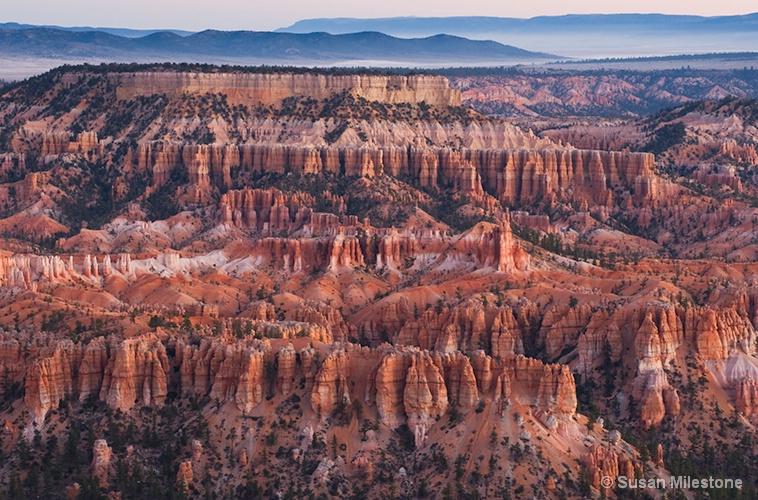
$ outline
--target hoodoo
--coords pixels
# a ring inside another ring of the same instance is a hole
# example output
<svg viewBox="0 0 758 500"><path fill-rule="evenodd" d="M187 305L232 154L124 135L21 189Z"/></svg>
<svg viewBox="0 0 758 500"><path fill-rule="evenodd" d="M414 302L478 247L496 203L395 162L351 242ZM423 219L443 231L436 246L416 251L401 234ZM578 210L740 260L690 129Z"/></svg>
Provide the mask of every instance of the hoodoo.
<svg viewBox="0 0 758 500"><path fill-rule="evenodd" d="M683 469L720 477L758 477L752 447L758 420L756 180L751 171L755 106L746 102L694 103L641 120L550 116L544 93L558 91L550 77L506 122L460 104L482 80L369 72L133 64L65 67L0 89L0 410L5 426L0 445L0 497L47 496L169 497L175 490L192 497L517 498L531 494L570 498L618 494L607 482L630 476L654 482ZM510 99L542 74L528 71L512 81ZM637 84L665 88L663 75ZM574 95L576 113L590 106Z"/></svg>

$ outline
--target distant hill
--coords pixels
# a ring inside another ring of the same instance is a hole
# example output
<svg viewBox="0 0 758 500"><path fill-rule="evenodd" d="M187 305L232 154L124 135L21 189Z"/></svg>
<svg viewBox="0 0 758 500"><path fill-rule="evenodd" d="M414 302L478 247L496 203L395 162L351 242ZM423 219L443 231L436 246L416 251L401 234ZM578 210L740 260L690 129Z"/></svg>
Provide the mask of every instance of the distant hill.
<svg viewBox="0 0 758 500"><path fill-rule="evenodd" d="M440 35L414 39L403 39L375 32L367 32L339 35L320 33L299 34L243 31L230 32L209 30L184 36L169 32L159 32L140 37L128 37L115 35L102 31L73 31L49 28L0 29L0 53L5 57L22 57L103 61L131 61L164 60L194 62L263 62L283 64L292 63L384 62L417 63L443 62L504 64L540 60L555 60L561 57L548 54L532 52L491 41L475 41L456 36Z"/></svg>
<svg viewBox="0 0 758 500"><path fill-rule="evenodd" d="M98 27L65 27L49 25L42 26L38 25L24 24L12 22L0 23L0 30L19 30L47 28L75 32L96 31L129 38L141 37L160 32L170 32L182 36L186 36L194 33L190 31L167 29L143 30L124 28Z"/></svg>
<svg viewBox="0 0 758 500"><path fill-rule="evenodd" d="M390 34L409 36L429 35L437 33L490 33L500 31L526 32L551 30L616 32L620 29L634 29L648 32L655 31L743 31L758 32L758 13L748 15L711 17L657 14L600 14L549 16L541 16L527 19L477 16L441 17L401 17L366 19L350 18L325 18L301 20L288 27L277 30L281 32L300 33L323 31L336 34L370 30L375 30Z"/></svg>
<svg viewBox="0 0 758 500"><path fill-rule="evenodd" d="M276 31L299 33L320 31L336 34L372 30L403 37L422 36L444 33L475 39L489 39L538 51L556 52L573 57L618 57L664 55L687 53L758 51L758 13L748 15L711 17L653 14L609 14L544 16L527 19L490 17L403 17L370 19L332 18L302 20L288 27Z"/></svg>

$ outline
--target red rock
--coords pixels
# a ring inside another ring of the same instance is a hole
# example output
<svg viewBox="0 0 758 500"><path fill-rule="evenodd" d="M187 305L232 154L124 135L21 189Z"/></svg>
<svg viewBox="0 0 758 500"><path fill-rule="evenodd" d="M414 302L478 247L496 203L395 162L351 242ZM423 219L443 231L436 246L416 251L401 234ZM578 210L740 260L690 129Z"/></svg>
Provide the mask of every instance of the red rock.
<svg viewBox="0 0 758 500"><path fill-rule="evenodd" d="M148 406L152 404L162 404L165 400L167 393L167 380L169 369L168 359L164 345L152 334L140 337L126 340L114 346L104 373L102 387L100 393L100 399L105 401L112 407L124 410L130 409L136 404Z"/></svg>
<svg viewBox="0 0 758 500"><path fill-rule="evenodd" d="M349 364L349 355L343 350L337 350L331 354L324 361L316 377L311 394L311 407L320 415L330 415L339 404L349 404L351 400L349 392L347 380L349 375L348 362Z"/></svg>
<svg viewBox="0 0 758 500"><path fill-rule="evenodd" d="M98 480L101 488L108 488L111 471L111 462L113 454L112 450L104 439L99 439L95 441L93 448L93 458L91 466L93 478Z"/></svg>
<svg viewBox="0 0 758 500"><path fill-rule="evenodd" d="M179 465L179 469L177 473L176 482L177 486L183 491L188 491L191 484L192 484L194 477L191 461L182 461Z"/></svg>
<svg viewBox="0 0 758 500"><path fill-rule="evenodd" d="M612 480L609 484L616 484L616 480L621 476L628 478L634 478L635 469L637 468L633 462L623 456L618 454L615 450L596 445L592 445L589 453L582 456L582 460L588 472L591 486L597 490L604 489L610 489L602 480L607 477Z"/></svg>

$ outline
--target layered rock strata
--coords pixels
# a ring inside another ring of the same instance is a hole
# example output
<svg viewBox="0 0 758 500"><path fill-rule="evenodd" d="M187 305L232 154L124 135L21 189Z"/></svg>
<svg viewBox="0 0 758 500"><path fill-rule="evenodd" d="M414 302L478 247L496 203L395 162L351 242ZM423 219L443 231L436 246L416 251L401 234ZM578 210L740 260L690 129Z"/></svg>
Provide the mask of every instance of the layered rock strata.
<svg viewBox="0 0 758 500"><path fill-rule="evenodd" d="M396 177L411 177L424 187L450 187L470 196L480 196L485 191L508 203L525 203L551 196L567 196L567 191L573 191L576 200L603 206L612 206L614 187L633 188L634 196L629 200L638 206L648 206L661 198L661 190L669 189L653 173L654 155L643 153L630 153L569 149L506 149L399 146L373 147L347 147L258 144L230 145L207 145L143 144L139 146L136 168L152 172L154 186L159 187L165 183L174 169L181 168L186 171L191 184L204 187L214 184L231 188L231 172L260 172L343 173L349 176L373 177L386 173Z"/></svg>
<svg viewBox="0 0 758 500"><path fill-rule="evenodd" d="M140 72L109 75L111 80L118 85L116 92L118 99L130 99L140 96L149 96L163 93L171 97L178 97L186 93L223 93L230 103L252 106L263 105L280 105L283 100L289 97L306 96L320 101L342 91L349 91L366 100L390 103L425 103L434 106L461 106L461 92L449 87L447 78L430 75L415 75L411 76L294 74L288 73L273 74L229 73L224 74L202 73Z"/></svg>

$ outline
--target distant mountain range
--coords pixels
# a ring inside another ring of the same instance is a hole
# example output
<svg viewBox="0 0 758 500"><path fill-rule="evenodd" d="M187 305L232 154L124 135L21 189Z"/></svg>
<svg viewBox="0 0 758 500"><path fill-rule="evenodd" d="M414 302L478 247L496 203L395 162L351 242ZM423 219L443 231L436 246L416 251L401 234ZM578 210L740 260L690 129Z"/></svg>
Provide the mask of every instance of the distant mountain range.
<svg viewBox="0 0 758 500"><path fill-rule="evenodd" d="M346 33L364 31L378 31L399 36L420 36L441 33L455 34L460 33L526 32L551 30L572 31L592 31L615 32L619 30L633 29L638 32L667 31L689 31L708 32L741 31L758 32L758 13L745 15L713 17L657 14L600 14L549 16L542 16L526 19L477 16L443 17L400 17L367 19L349 18L325 18L301 20L288 27L275 30L280 32L301 33L320 31L332 33Z"/></svg>
<svg viewBox="0 0 758 500"><path fill-rule="evenodd" d="M143 30L124 28L98 27L66 27L50 25L41 26L39 25L23 24L12 22L0 23L0 30L20 30L46 28L75 32L96 31L129 38L135 38L149 35L160 32L170 32L182 36L186 36L195 33L190 31L167 29Z"/></svg>
<svg viewBox="0 0 758 500"><path fill-rule="evenodd" d="M563 55L574 57L610 57L653 56L689 53L758 51L758 13L748 15L711 17L653 14L623 14L544 16L527 19L488 17L404 17L370 19L332 18L303 20L276 31L293 33L326 32L335 34L365 31L379 31L393 36L412 37L445 33L475 39L487 39L520 46L532 50L547 52L559 52Z"/></svg>
<svg viewBox="0 0 758 500"><path fill-rule="evenodd" d="M758 17L757 13L739 16L707 17L648 14L573 15L524 19L489 17L408 17L365 19L341 18L304 20L272 32L206 30L198 33L178 30L140 30L117 28L38 26L15 23L0 23L0 78L14 80L42 72L65 63L138 62L186 62L240 65L354 66L433 68L459 66L507 66L552 63L563 65L568 60L594 60L590 64L621 69L671 68L678 64L702 68L738 69L755 65L758 51ZM738 53L739 57L719 55L716 60L696 60L689 56L681 60L628 60L632 58L668 57L683 54L710 54L715 53Z"/></svg>
<svg viewBox="0 0 758 500"><path fill-rule="evenodd" d="M387 62L391 63L502 64L560 59L559 56L528 51L491 41L475 41L452 35L437 35L423 38L403 39L376 32L367 32L335 35L324 33L301 34L245 31L230 32L209 30L184 36L171 32L157 32L138 37L119 36L101 30L85 31L41 27L21 29L0 29L0 57L13 57L107 61L164 61L238 63L314 64Z"/></svg>

